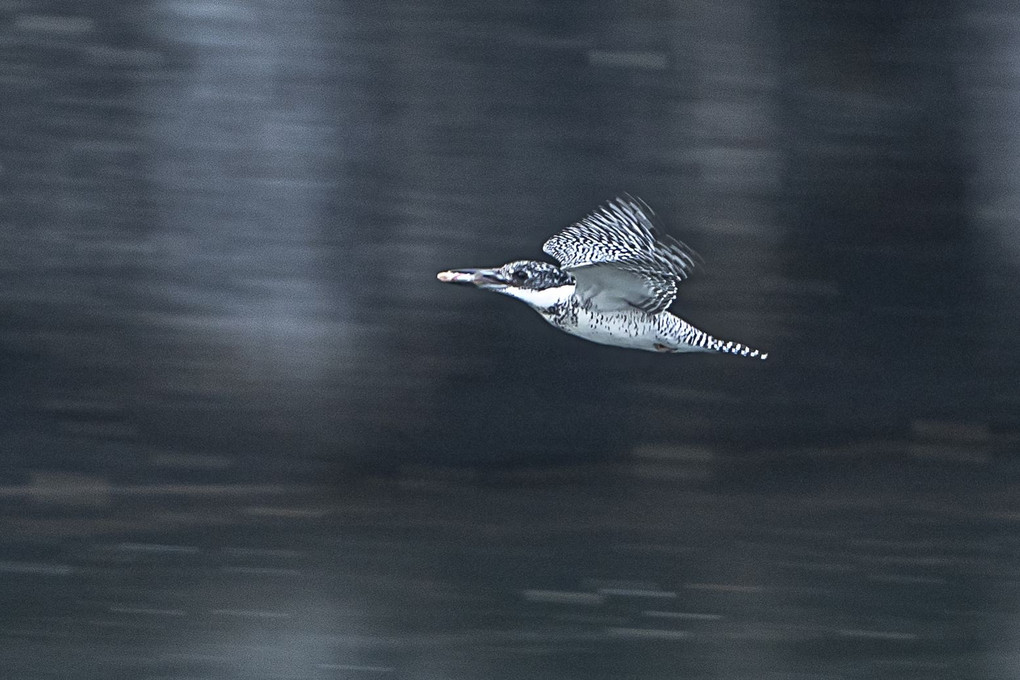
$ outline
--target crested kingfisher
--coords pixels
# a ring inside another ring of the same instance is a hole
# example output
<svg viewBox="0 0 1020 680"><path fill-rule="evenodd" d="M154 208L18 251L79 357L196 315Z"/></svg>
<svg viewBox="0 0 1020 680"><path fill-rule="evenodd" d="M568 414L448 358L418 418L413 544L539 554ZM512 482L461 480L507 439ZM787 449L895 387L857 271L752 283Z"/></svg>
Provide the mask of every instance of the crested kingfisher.
<svg viewBox="0 0 1020 680"><path fill-rule="evenodd" d="M601 344L665 353L720 352L765 360L768 354L739 343L717 339L667 311L676 296L678 283L687 278L698 256L683 243L667 235L659 234L652 222L653 212L641 200L628 197L615 199L547 240L542 250L560 263L558 267L546 262L528 260L514 261L494 269L460 269L441 272L436 276L442 282L472 285L518 299L528 304L553 326L570 334Z"/></svg>

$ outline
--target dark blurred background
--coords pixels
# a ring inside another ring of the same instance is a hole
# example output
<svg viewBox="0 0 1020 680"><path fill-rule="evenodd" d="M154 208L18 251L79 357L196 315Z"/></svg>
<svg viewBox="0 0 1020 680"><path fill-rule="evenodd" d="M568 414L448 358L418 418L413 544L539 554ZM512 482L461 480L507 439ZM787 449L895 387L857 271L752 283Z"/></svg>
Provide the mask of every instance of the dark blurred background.
<svg viewBox="0 0 1020 680"><path fill-rule="evenodd" d="M1020 9L1006 0L666 0L481 3L458 0L7 0L0 3L0 608L0 676L7 678L793 679L866 678L1017 678L1020 669L1020 420L1020 282ZM597 346L557 332L519 302L437 283L437 270L540 257L543 239L624 191L641 197L704 258L673 309L707 331L770 351L767 363L719 355L664 356Z"/></svg>

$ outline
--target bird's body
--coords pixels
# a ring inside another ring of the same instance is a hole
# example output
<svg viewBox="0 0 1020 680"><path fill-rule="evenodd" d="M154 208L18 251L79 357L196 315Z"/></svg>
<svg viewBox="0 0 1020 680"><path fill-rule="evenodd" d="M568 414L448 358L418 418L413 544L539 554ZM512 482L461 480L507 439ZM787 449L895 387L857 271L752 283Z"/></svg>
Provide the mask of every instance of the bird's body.
<svg viewBox="0 0 1020 680"><path fill-rule="evenodd" d="M455 270L439 273L438 278L444 282L472 284L522 300L556 328L596 343L634 349L672 353L714 351L764 359L768 355L736 342L718 340L666 310L675 298L677 283L685 278L694 261L695 253L677 240L657 236L644 206L631 199L618 199L548 240L543 249L560 262L560 267L538 261L515 261L493 270Z"/></svg>
<svg viewBox="0 0 1020 680"><path fill-rule="evenodd" d="M719 341L720 347L713 346L714 338L700 331L684 320L668 312L653 314L634 308L606 312L595 309L590 301L586 302L576 295L574 286L562 286L544 291L548 296L533 296L533 308L549 323L560 330L596 343L632 349L675 353L719 350L728 351L725 347L746 349L741 345ZM755 351L748 349L747 356L758 356Z"/></svg>

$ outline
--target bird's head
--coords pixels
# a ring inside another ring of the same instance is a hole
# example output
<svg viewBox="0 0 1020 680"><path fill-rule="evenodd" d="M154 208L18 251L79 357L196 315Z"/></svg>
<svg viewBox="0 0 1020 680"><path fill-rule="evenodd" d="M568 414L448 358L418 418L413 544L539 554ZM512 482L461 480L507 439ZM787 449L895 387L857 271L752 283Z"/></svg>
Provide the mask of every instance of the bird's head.
<svg viewBox="0 0 1020 680"><path fill-rule="evenodd" d="M559 300L556 289L574 285L574 277L568 273L549 263L537 261L523 260L511 262L494 269L460 269L441 272L436 276L442 282L473 285L479 288L496 292L520 299L536 307L547 307Z"/></svg>

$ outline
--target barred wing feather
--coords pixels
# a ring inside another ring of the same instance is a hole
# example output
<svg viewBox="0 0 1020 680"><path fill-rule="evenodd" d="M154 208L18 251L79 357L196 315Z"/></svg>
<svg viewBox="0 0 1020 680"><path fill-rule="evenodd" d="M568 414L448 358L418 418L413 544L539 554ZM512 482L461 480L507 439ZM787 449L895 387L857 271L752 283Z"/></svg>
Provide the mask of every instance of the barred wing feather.
<svg viewBox="0 0 1020 680"><path fill-rule="evenodd" d="M694 251L676 239L658 234L650 218L651 210L636 198L616 198L583 219L559 232L544 244L543 250L558 261L563 269L569 271L576 279L576 294L605 311L635 307L654 315L665 311L675 298L678 282L686 278L697 257Z"/></svg>

